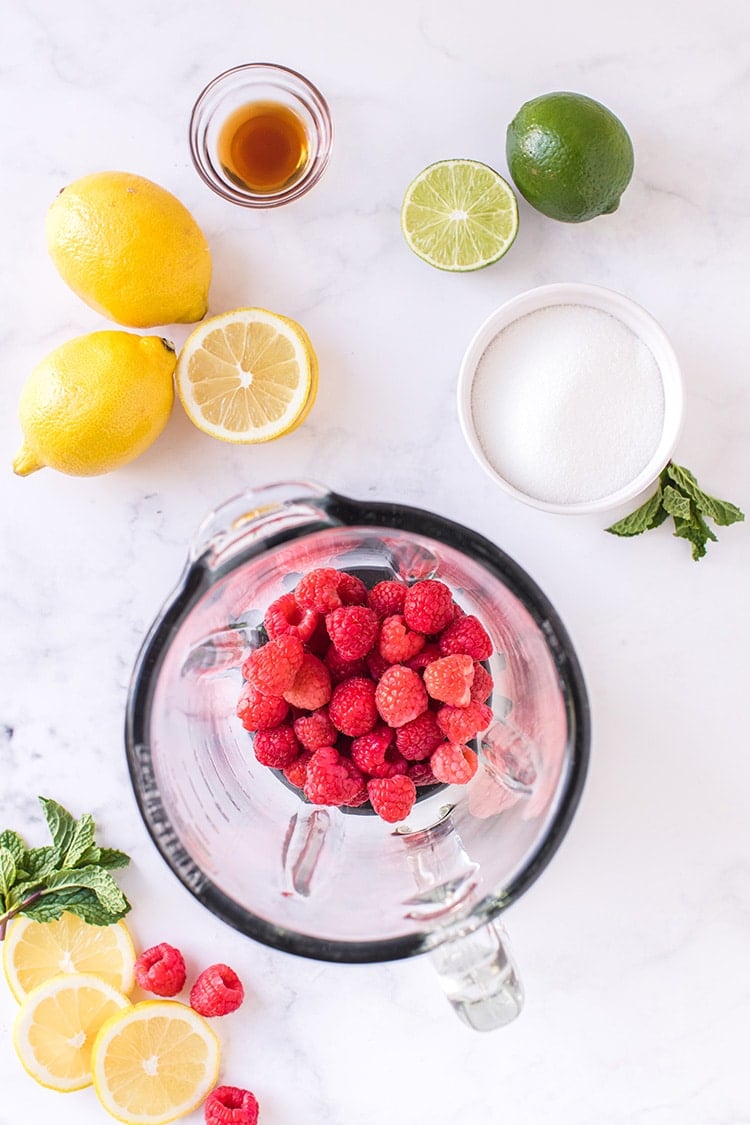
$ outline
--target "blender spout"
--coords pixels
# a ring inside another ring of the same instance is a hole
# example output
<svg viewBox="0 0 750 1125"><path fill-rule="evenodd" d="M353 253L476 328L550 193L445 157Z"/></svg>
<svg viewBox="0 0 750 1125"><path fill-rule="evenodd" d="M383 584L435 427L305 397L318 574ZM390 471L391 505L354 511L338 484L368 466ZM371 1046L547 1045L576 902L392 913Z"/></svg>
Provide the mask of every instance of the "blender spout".
<svg viewBox="0 0 750 1125"><path fill-rule="evenodd" d="M444 991L452 1007L461 1020L475 1031L490 1031L509 1024L521 1013L524 1000L523 988L509 947L507 933L498 921L489 921L475 931L447 939L432 952L431 958Z"/></svg>

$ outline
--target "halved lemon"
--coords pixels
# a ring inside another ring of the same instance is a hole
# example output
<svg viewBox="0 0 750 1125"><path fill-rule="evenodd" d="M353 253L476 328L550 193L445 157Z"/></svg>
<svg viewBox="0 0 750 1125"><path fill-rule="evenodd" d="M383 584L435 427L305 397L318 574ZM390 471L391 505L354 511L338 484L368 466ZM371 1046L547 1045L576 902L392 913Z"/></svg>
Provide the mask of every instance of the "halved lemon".
<svg viewBox="0 0 750 1125"><path fill-rule="evenodd" d="M88 973L95 975L122 993L129 994L134 984L135 949L128 930L123 922L105 926L90 925L72 913L65 912L58 920L44 923L20 916L13 920L3 945L3 967L8 984L15 998L20 1002L33 988L59 974Z"/></svg>
<svg viewBox="0 0 750 1125"><path fill-rule="evenodd" d="M106 1112L127 1125L164 1125L192 1111L203 1102L217 1080L220 1055L219 1041L205 1019L186 1005L175 1001L143 1001L113 1016L100 1030L92 1050L93 1081L99 1099Z"/></svg>
<svg viewBox="0 0 750 1125"><path fill-rule="evenodd" d="M14 1034L14 1045L24 1069L41 1085L62 1092L74 1091L92 1084L91 1051L95 1037L104 1023L115 1013L131 1006L126 996L92 974L73 974L54 977L33 989L24 1000L16 1018Z"/></svg>
<svg viewBox="0 0 750 1125"><path fill-rule="evenodd" d="M216 316L200 324L187 339L179 355L175 374L178 395L191 421L204 432L223 441L238 443L257 443L272 440L292 431L307 417L317 394L318 362L306 331L293 319L259 308L243 308Z"/></svg>

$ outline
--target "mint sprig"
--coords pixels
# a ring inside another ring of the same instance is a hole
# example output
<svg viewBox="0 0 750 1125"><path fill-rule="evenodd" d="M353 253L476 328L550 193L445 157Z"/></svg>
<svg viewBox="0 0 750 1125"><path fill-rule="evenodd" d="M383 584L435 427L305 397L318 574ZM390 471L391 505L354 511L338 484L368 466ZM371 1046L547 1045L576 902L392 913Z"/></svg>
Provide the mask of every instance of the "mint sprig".
<svg viewBox="0 0 750 1125"><path fill-rule="evenodd" d="M77 820L56 801L39 797L52 842L44 847L28 848L22 837L13 830L0 831L0 942L4 939L8 922L17 915L23 914L37 921L53 921L66 910L92 924L108 925L119 921L130 909L130 904L108 871L126 866L130 861L126 854L115 849L99 847L95 842L95 822L89 813Z"/></svg>
<svg viewBox="0 0 750 1125"><path fill-rule="evenodd" d="M687 469L670 461L660 475L656 492L638 509L606 529L610 533L625 537L631 537L658 526L671 516L674 523L674 536L690 541L693 559L697 561L705 556L708 541L717 541L717 536L707 523L708 518L719 526L727 526L745 519L744 513L734 504L711 496L701 490L694 475Z"/></svg>

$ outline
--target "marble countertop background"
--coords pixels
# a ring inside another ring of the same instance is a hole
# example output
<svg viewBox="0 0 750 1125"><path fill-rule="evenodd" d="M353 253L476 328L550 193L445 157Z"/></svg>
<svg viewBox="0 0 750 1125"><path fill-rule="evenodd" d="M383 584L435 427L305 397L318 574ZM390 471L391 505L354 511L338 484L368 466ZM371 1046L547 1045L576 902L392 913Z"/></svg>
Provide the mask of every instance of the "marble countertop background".
<svg viewBox="0 0 750 1125"><path fill-rule="evenodd" d="M629 542L602 533L608 517L559 517L528 509L501 494L476 465L460 437L455 406L456 375L467 340L492 308L529 286L567 280L607 285L646 305L671 337L686 379L686 421L675 459L693 469L707 490L750 508L750 403L747 332L750 237L750 9L734 0L703 6L656 0L609 6L587 0L510 7L473 0L386 0L375 7L325 0L316 4L131 0L128 4L7 0L3 9L0 342L2 349L0 596L0 822L42 843L38 793L95 815L105 842L128 849L134 862L121 881L135 905L129 923L140 946L173 939L197 969L218 951L248 983L248 1002L222 1025L225 1081L254 1088L262 1104L261 1124L536 1125L749 1125L747 1046L750 1023L750 758L742 700L748 696L750 525L725 529L699 565L666 527ZM254 944L207 915L163 866L141 824L126 775L121 729L130 671L146 630L179 574L191 534L207 510L246 487L307 476L353 496L424 506L486 534L527 569L556 606L577 647L591 695L594 735L589 779L574 825L549 870L505 916L527 988L526 1008L516 1024L484 1036L457 1022L424 960L356 967L307 962ZM78 175L110 167L144 174L179 195L206 232L214 257L211 313L250 303L283 311L304 323L321 358L320 394L309 420L296 433L266 447L227 447L196 432L177 407L164 435L140 460L110 476L77 480L45 471L24 480L11 476L20 389L33 365L58 342L107 325L63 286L45 253L43 216L59 189ZM403 190L417 171L435 159L469 155L505 171L504 128L524 100L555 89L577 90L603 101L623 119L634 141L637 172L616 214L574 227L555 223L521 203L519 239L503 262L475 275L443 275L409 254L397 221ZM217 200L193 172L186 143L190 106L204 84L221 70L245 61L278 61L309 74L329 98L336 125L335 152L325 177L309 196L277 212L251 213ZM54 1120L60 1125L106 1121L92 1090L64 1097L39 1088L23 1073L10 1044L14 1004L0 981L0 1125Z"/></svg>

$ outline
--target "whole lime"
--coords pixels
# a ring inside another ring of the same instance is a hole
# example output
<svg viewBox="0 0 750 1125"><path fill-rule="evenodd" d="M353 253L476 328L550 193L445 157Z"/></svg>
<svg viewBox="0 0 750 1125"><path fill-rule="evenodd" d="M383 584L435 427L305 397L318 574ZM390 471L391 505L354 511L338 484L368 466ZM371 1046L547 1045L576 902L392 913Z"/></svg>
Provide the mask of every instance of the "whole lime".
<svg viewBox="0 0 750 1125"><path fill-rule="evenodd" d="M580 222L615 211L632 176L634 164L633 148L629 135L621 121L604 105L580 93L554 92L524 103L507 128L506 153L511 176L521 194L533 207L549 217L566 222Z"/></svg>

